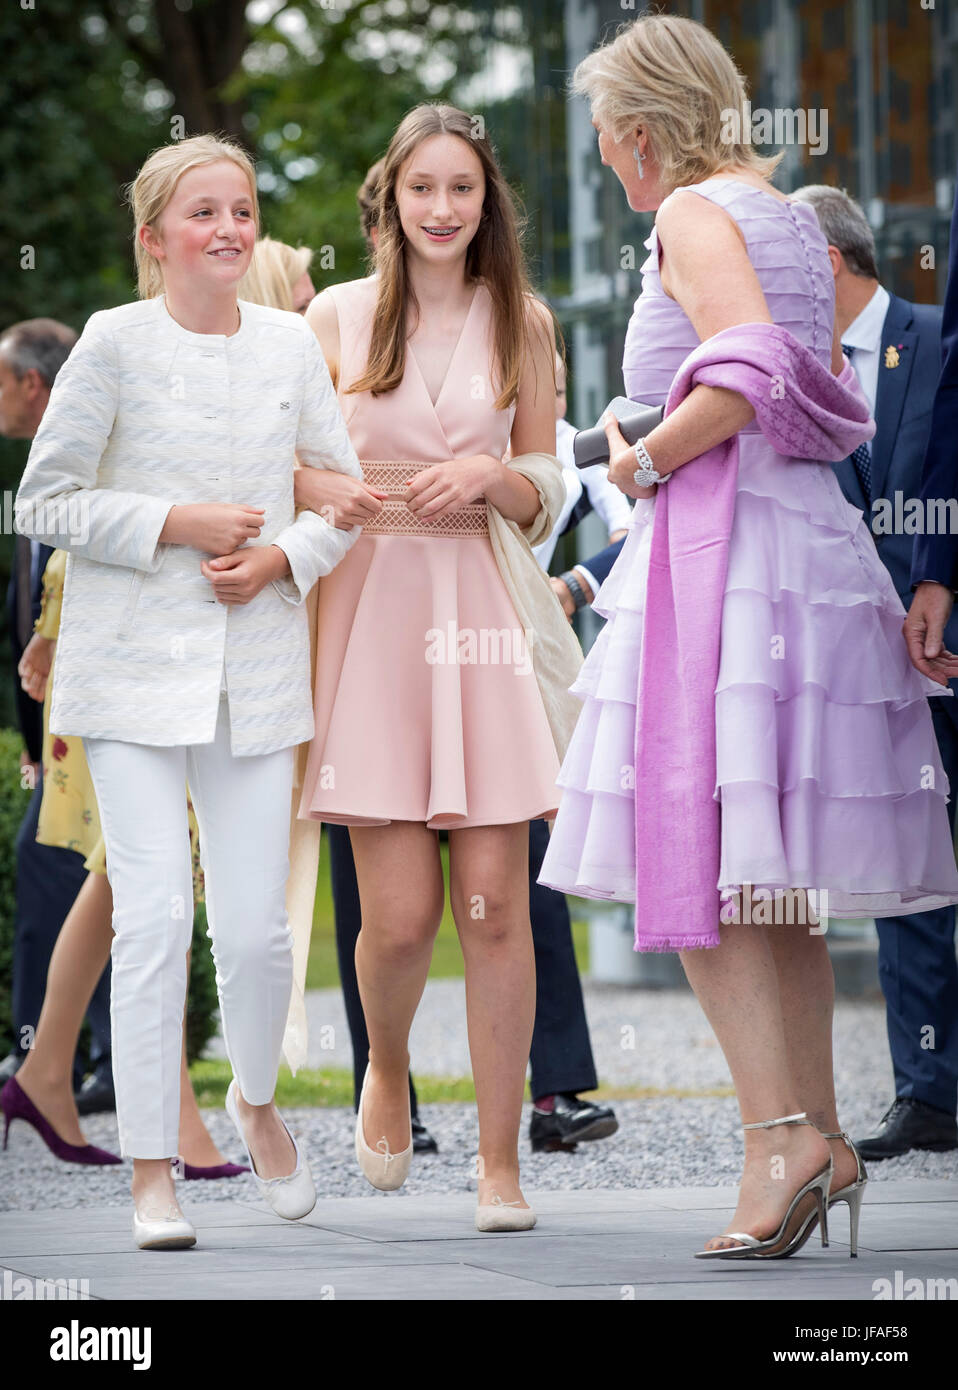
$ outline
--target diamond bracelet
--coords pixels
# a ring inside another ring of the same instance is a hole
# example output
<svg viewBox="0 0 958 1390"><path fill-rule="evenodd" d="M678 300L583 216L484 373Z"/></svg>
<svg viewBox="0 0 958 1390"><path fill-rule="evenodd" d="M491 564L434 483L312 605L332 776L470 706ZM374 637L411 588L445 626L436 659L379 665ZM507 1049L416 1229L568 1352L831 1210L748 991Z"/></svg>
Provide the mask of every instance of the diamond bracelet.
<svg viewBox="0 0 958 1390"><path fill-rule="evenodd" d="M669 481L671 474L661 475L657 472L643 439L640 438L633 448L639 467L633 472L633 481L640 486L647 487L657 484L664 484Z"/></svg>

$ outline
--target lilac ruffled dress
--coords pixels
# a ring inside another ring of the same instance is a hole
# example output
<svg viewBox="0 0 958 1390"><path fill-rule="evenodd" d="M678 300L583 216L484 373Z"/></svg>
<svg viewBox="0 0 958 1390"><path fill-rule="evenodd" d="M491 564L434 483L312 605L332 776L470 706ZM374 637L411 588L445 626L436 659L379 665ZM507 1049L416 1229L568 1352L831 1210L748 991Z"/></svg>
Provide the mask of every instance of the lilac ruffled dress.
<svg viewBox="0 0 958 1390"><path fill-rule="evenodd" d="M805 888L828 891L827 910L832 916L873 917L928 910L958 901L958 874L946 810L948 790L926 701L943 689L913 670L902 634L903 608L860 511L847 502L829 464L781 460L752 421L739 435L738 482L721 619L721 658L715 694L716 761L715 794L722 812L719 890ZM607 621L571 690L585 702L558 778L562 799L539 881L558 890L595 898L634 901L636 873L633 774L636 720L668 720L670 711L637 709L646 588L655 498L637 501L623 550L592 605ZM739 180L717 176L694 186L694 191L723 207L739 225L773 319L828 365L831 357L834 287L824 239L810 205L786 202ZM682 308L662 290L654 228L639 297L628 329L624 359L625 389L631 399L663 405L679 366L700 341Z"/></svg>

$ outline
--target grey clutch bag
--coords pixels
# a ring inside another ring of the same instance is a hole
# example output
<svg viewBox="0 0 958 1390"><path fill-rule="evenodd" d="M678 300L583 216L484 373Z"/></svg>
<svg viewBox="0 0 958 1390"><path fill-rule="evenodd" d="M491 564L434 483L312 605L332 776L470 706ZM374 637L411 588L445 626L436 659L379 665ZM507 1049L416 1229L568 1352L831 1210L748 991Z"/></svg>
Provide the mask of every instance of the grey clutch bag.
<svg viewBox="0 0 958 1390"><path fill-rule="evenodd" d="M663 406L651 406L622 397L616 397L605 407L617 417L621 433L629 444L633 444L650 433L663 419ZM609 447L605 432L600 424L595 427L576 432L573 442L574 460L577 468L585 468L600 464L609 465Z"/></svg>

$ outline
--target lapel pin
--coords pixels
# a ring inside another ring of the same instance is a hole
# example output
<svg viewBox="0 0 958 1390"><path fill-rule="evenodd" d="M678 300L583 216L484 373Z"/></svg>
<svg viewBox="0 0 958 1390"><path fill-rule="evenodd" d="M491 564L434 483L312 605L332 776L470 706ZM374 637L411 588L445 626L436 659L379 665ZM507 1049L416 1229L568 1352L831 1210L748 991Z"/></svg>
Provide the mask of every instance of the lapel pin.
<svg viewBox="0 0 958 1390"><path fill-rule="evenodd" d="M886 368L896 368L900 362L900 355L897 347L891 344L885 349L884 364Z"/></svg>

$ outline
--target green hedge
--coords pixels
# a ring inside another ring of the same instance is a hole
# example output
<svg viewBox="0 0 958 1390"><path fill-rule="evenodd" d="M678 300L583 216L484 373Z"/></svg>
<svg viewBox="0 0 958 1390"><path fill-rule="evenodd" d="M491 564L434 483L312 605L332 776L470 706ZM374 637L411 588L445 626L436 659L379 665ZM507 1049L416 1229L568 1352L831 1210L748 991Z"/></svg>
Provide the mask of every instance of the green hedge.
<svg viewBox="0 0 958 1390"><path fill-rule="evenodd" d="M5 1056L15 1043L12 1013L12 965L16 878L15 839L29 801L30 791L22 787L19 760L23 744L18 730L0 728L0 1057ZM190 977L187 1020L187 1056L191 1063L200 1057L207 1043L218 1031L218 1010L214 968L208 939L205 905L198 902L194 916L192 967Z"/></svg>
<svg viewBox="0 0 958 1390"><path fill-rule="evenodd" d="M189 984L186 1035L187 1060L190 1064L202 1057L206 1045L218 1032L218 999L215 980L215 971L207 929L205 903L198 902L194 914L191 965Z"/></svg>

